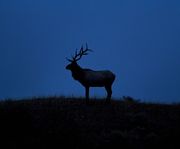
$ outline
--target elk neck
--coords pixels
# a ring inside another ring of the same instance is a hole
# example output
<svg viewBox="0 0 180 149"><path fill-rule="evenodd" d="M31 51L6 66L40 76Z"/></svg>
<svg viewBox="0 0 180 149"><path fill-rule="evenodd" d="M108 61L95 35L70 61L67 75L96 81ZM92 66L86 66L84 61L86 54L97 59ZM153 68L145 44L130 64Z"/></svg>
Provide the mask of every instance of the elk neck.
<svg viewBox="0 0 180 149"><path fill-rule="evenodd" d="M78 64L76 67L71 70L72 74L72 77L76 80L81 80L83 78L84 74L83 68L81 68Z"/></svg>

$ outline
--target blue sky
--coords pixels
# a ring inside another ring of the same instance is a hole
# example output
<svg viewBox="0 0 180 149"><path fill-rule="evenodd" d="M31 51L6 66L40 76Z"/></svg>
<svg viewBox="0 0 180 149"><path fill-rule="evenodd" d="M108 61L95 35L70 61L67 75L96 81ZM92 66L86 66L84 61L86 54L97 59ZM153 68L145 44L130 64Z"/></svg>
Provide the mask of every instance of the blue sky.
<svg viewBox="0 0 180 149"><path fill-rule="evenodd" d="M95 51L78 62L83 67L99 70L108 69L113 71L116 75L116 80L113 87L113 97L130 96L148 101L165 102L180 102L180 45L180 1L176 0L153 0L149 1L141 0L108 0L52 0L1 0L0 5L0 99L11 98L19 98L37 96L62 95L84 96L84 88L77 82L73 80L70 73L64 68L68 63L65 58L72 55L76 48L80 48L82 44L88 43L89 47ZM91 88L91 96L97 96L104 97L106 93L103 88Z"/></svg>

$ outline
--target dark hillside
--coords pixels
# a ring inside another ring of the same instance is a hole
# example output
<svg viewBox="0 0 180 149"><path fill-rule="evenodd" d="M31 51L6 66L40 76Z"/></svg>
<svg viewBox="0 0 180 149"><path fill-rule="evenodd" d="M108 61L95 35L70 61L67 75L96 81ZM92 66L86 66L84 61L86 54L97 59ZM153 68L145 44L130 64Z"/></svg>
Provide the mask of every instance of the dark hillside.
<svg viewBox="0 0 180 149"><path fill-rule="evenodd" d="M120 148L142 149L163 148L170 148L168 149L180 148L180 105L176 104L176 105L142 103L130 98L126 98L120 101L115 101L113 100L111 104L107 104L102 100L92 99L87 106L84 99L73 99L52 97L49 98L39 98L28 100L22 100L14 101L9 100L0 102L0 146L5 146L2 148L9 148L14 149L25 148L23 149L32 148L44 149L48 148L55 149L66 148L81 149Z"/></svg>

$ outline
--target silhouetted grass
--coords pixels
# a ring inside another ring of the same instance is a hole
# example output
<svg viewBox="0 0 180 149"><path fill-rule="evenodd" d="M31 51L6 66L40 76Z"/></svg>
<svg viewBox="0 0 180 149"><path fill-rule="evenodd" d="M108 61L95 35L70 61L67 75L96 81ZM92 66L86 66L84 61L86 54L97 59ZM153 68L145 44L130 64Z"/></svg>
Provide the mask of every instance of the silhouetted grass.
<svg viewBox="0 0 180 149"><path fill-rule="evenodd" d="M111 104L106 104L104 99L91 99L89 105L86 104L85 99L81 98L51 97L45 98L38 98L13 101L15 100L6 100L0 102L0 135L2 139L0 141L0 146L5 146L4 148L18 149L23 147L24 149L31 148L45 149L48 148L54 149L67 148L79 149L83 148L86 149L115 148L149 149L156 148L180 148L180 105L176 104L163 104L143 103L130 97L125 97L121 100L112 100Z"/></svg>

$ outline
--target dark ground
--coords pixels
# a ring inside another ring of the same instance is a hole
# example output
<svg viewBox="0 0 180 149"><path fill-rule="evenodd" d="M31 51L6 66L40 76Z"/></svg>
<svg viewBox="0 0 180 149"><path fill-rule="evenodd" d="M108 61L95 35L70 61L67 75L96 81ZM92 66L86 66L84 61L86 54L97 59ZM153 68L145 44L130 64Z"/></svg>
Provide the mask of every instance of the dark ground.
<svg viewBox="0 0 180 149"><path fill-rule="evenodd" d="M110 105L101 100L92 99L87 106L84 99L56 97L50 97L48 98L40 98L25 100L20 100L16 101L12 100L0 101L0 148L4 148L17 149L21 148L28 149L33 148L44 149L48 148L55 149L71 148L76 149L91 149L110 148L114 149L118 148L125 149L129 148L134 149L144 149L167 148L171 149L180 148L180 104L162 104L142 103L131 98L126 97L120 101L113 100Z"/></svg>

